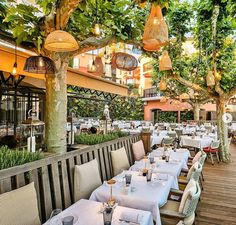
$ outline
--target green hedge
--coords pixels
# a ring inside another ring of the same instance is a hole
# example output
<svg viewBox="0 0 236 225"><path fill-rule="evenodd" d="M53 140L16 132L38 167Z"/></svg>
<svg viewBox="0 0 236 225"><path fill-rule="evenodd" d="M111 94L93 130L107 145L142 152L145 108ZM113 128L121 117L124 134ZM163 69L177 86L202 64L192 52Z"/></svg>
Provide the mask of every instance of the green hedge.
<svg viewBox="0 0 236 225"><path fill-rule="evenodd" d="M16 166L24 164L44 158L43 157L40 153L37 152L35 153L30 153L26 151L12 150L7 147L7 146L4 146L0 147L0 170Z"/></svg>
<svg viewBox="0 0 236 225"><path fill-rule="evenodd" d="M119 132L115 132L107 134L84 134L76 135L75 138L75 142L78 144L94 145L97 144L109 141L122 137L130 135L128 133L117 131Z"/></svg>

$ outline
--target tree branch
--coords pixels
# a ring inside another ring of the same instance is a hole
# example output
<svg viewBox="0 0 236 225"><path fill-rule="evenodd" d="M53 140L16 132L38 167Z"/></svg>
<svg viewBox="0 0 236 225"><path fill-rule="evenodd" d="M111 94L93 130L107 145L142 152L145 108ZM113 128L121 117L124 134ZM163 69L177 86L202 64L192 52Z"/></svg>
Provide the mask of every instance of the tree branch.
<svg viewBox="0 0 236 225"><path fill-rule="evenodd" d="M45 30L45 35L49 35L48 34L56 29L63 29L67 24L72 13L75 11L79 4L82 0L61 0L60 3L59 8L56 8L56 6L54 6L51 12L48 16L45 17L43 30ZM57 12L56 17L56 27L55 29L54 21L55 13L54 15L55 10Z"/></svg>
<svg viewBox="0 0 236 225"><path fill-rule="evenodd" d="M234 96L235 94L236 96L236 87L235 87L232 89L231 90L228 95L228 98L230 98Z"/></svg>
<svg viewBox="0 0 236 225"><path fill-rule="evenodd" d="M83 53L100 48L104 47L112 43L116 42L116 40L115 36L111 36L101 39L94 37L90 37L86 39L80 43L80 48L78 50L74 51L71 53L71 57L75 56L79 54Z"/></svg>

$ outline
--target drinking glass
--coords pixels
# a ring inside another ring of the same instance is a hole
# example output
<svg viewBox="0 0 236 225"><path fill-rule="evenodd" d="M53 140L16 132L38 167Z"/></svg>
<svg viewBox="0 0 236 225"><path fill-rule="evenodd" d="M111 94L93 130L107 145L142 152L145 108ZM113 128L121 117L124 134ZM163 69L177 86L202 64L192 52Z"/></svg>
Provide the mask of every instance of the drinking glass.
<svg viewBox="0 0 236 225"><path fill-rule="evenodd" d="M62 225L73 225L74 217L72 216L66 216L68 217L64 217L62 220Z"/></svg>
<svg viewBox="0 0 236 225"><path fill-rule="evenodd" d="M111 225L112 219L113 209L110 207L106 207L103 213L103 215L104 225Z"/></svg>
<svg viewBox="0 0 236 225"><path fill-rule="evenodd" d="M146 173L146 178L147 182L150 182L152 178L152 170L148 170L147 175Z"/></svg>
<svg viewBox="0 0 236 225"><path fill-rule="evenodd" d="M126 174L125 177L127 187L128 186L131 184L132 174Z"/></svg>
<svg viewBox="0 0 236 225"><path fill-rule="evenodd" d="M155 161L154 162L154 157L149 157L150 164L154 163Z"/></svg>

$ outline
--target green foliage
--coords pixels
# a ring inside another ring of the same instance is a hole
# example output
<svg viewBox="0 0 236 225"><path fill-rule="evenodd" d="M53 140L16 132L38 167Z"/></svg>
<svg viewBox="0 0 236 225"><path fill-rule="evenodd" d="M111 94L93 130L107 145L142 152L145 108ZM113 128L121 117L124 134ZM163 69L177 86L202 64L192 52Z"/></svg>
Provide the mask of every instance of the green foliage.
<svg viewBox="0 0 236 225"><path fill-rule="evenodd" d="M176 123L177 121L177 112L167 111L159 111L158 114L158 119L157 117L158 122L163 123L161 122Z"/></svg>
<svg viewBox="0 0 236 225"><path fill-rule="evenodd" d="M147 13L146 9L141 9L134 4L132 0L97 0L98 6L98 10L96 10L96 6L95 1L88 1L84 4L78 7L76 11L73 13L67 26L67 30L72 32L74 36L81 40L81 41L88 37L93 36L93 25L97 22L101 25L102 33L102 37L109 36L116 37L117 41L137 40L141 39L142 32Z"/></svg>
<svg viewBox="0 0 236 225"><path fill-rule="evenodd" d="M110 112L110 115L111 119L116 120L143 120L144 113L143 102L140 98L132 98L118 97L118 95L115 99L108 103ZM102 101L99 101L99 97L95 97L97 98L97 100L85 99L69 99L68 102L68 111L73 111L77 117L94 117L101 118L103 114L104 107L106 103Z"/></svg>
<svg viewBox="0 0 236 225"><path fill-rule="evenodd" d="M235 5L234 1L227 1L223 0L219 1L205 0L196 0L192 6L185 2L181 3L178 2L171 4L168 10L167 18L169 26L169 32L172 38L176 38L176 41L170 44L167 49L171 58L173 67L173 73L183 78L187 81L207 89L206 80L205 78L209 70L213 70L213 51L216 51L217 58L216 61L217 70L221 75L220 86L225 93L229 92L232 88L236 87L236 80L235 76L236 66L236 53L235 55L236 39L235 31L236 29L236 18L232 16L235 15ZM184 92L189 91L185 86L170 78L168 81L168 85L166 94L169 95L171 91L175 97ZM194 35L194 42L197 52L190 55L185 54L182 46L189 34ZM213 9L216 2L220 7L217 23L217 31L215 40L212 39L213 35L212 27L213 17ZM154 63L153 79L155 84L159 84L161 77L165 76L168 80L168 72L159 72L158 63ZM220 95L213 86L212 92L215 92L215 96Z"/></svg>
<svg viewBox="0 0 236 225"><path fill-rule="evenodd" d="M102 33L101 38L110 37L114 38L118 41L141 41L143 29L147 13L147 8L140 8L131 0L97 0L98 6L96 8L96 0L85 0L79 2L77 9L73 12L65 29L69 32L80 42L92 36L94 36L93 31L94 24L97 22L101 24ZM31 5L19 4L15 5L7 4L0 4L0 9L4 8L3 13L0 14L1 23L3 20L6 27L0 26L0 27L3 32L9 30L17 40L17 43L26 42L31 46L33 45L39 49L45 38L45 21L48 15L52 13L55 9L56 0L38 0L35 2L39 5Z"/></svg>
<svg viewBox="0 0 236 225"><path fill-rule="evenodd" d="M124 132L118 131L117 132L113 132L108 134L80 134L75 136L75 142L78 144L94 145L97 144L102 143L123 137L128 136L128 134Z"/></svg>
<svg viewBox="0 0 236 225"><path fill-rule="evenodd" d="M16 166L21 165L38 160L42 159L43 158L41 154L37 152L38 153L30 153L26 151L12 150L5 146L1 146L3 147L0 147L0 170Z"/></svg>
<svg viewBox="0 0 236 225"><path fill-rule="evenodd" d="M189 111L185 111L181 112L181 121L184 121L193 120L194 118L193 112Z"/></svg>

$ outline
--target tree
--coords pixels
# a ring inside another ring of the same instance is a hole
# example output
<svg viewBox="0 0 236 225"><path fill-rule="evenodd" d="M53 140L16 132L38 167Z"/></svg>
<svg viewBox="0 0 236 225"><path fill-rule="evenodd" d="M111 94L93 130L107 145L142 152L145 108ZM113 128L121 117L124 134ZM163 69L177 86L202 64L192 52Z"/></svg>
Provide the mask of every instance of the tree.
<svg viewBox="0 0 236 225"><path fill-rule="evenodd" d="M129 42L135 42L140 40L147 10L137 7L132 0L97 0L97 7L95 0L58 0L36 0L36 5L17 4L13 1L2 0L0 6L5 12L1 12L0 19L4 19L0 27L4 33L10 34L15 39L17 43L30 47L44 55L50 57L55 63L56 67L56 71L54 75L46 76L46 115L45 119L46 127L46 146L48 151L53 152L62 153L66 151L66 130L64 129L66 124L67 100L67 94L66 75L69 59L75 55L83 52L102 47L110 43L118 41ZM44 41L48 34L56 29L62 29L72 34L79 43L80 50L70 53L52 53L43 48ZM97 17L103 31L100 37L94 37L92 26L94 26L96 17Z"/></svg>
<svg viewBox="0 0 236 225"><path fill-rule="evenodd" d="M221 144L221 157L224 162L230 161L227 126L222 120L222 116L226 111L226 104L231 97L236 94L236 60L235 49L236 45L235 38L235 28L236 22L233 16L234 11L230 1L219 0L217 1L205 0L195 1L193 8L195 12L195 22L191 19L189 10L192 8L185 3L183 4L176 3L171 6L167 17L170 25L170 33L172 37L175 37L176 41L171 43L169 47L171 57L173 65L173 70L169 72L160 72L158 77L166 76L169 80L174 80L188 88L208 97L216 102L217 114L218 134ZM184 54L182 46L188 32L194 35L195 46L198 50L197 53L190 56ZM209 71L214 74L215 85L207 86L207 75Z"/></svg>

